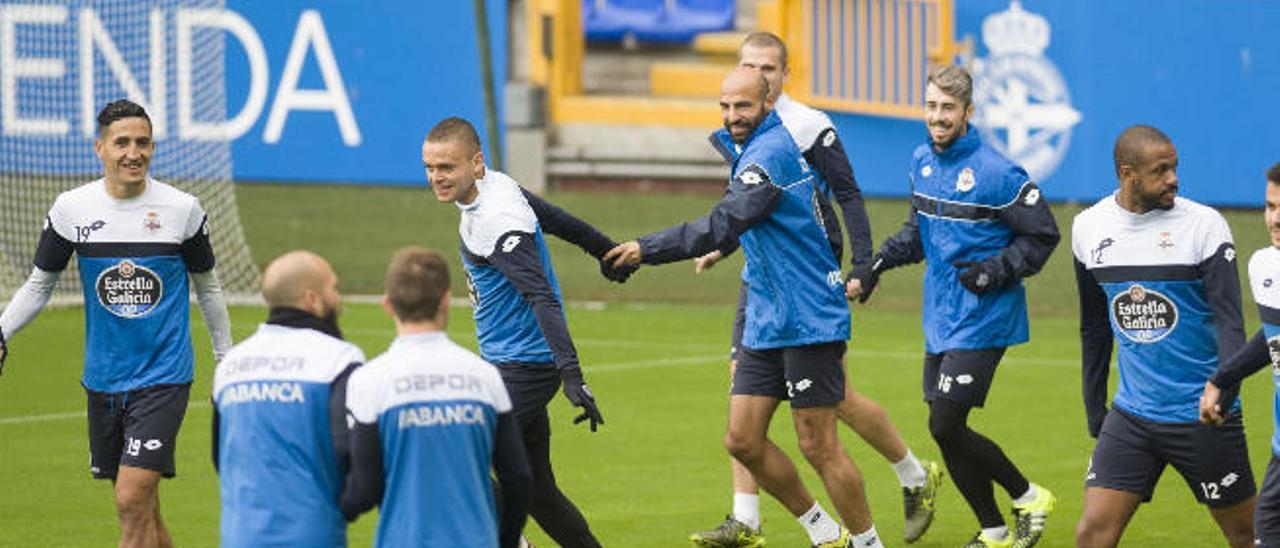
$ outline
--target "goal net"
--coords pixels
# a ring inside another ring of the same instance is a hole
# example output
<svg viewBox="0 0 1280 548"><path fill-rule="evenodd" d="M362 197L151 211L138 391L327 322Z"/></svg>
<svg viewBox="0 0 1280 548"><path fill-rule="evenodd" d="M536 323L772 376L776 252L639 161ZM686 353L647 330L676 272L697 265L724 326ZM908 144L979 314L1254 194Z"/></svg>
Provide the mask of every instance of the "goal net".
<svg viewBox="0 0 1280 548"><path fill-rule="evenodd" d="M59 193L100 177L103 169L92 148L97 112L112 99L127 98L144 106L152 119L156 146L150 169L151 176L197 196L208 214L218 274L229 297L256 295L259 275L251 259L238 216L232 181L231 143L225 140L182 138L182 124L221 122L226 116L227 93L224 81L224 35L222 30L191 25L181 30L174 25L180 11L223 9L223 0L81 1L59 0L20 4L0 4L0 302L6 302L28 277L35 247L48 210ZM55 300L63 303L80 302L81 290L74 260L59 282Z"/></svg>

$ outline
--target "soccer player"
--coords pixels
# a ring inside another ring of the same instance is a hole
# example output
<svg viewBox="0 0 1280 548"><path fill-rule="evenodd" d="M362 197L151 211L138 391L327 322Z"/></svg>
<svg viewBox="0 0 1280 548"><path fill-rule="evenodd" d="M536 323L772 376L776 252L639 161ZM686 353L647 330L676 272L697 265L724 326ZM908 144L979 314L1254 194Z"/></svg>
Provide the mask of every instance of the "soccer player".
<svg viewBox="0 0 1280 548"><path fill-rule="evenodd" d="M1272 246L1255 251L1247 267L1251 288L1263 325L1246 344L1222 364L1206 384L1200 402L1201 422L1217 425L1231 424L1237 430L1241 424L1241 416L1232 410L1242 380L1269 364L1273 366L1273 382L1277 389L1273 411L1275 426L1271 443L1272 453L1258 498L1254 521L1256 545L1266 547L1280 546L1280 297L1274 282L1280 275L1280 162L1267 169L1264 220L1269 233Z"/></svg>
<svg viewBox="0 0 1280 548"><path fill-rule="evenodd" d="M1113 155L1119 190L1077 215L1072 226L1072 245L1079 291L1083 394L1089 434L1097 440L1086 477L1083 510L1075 535L1078 547L1115 546L1139 504L1150 499L1160 475L1169 463L1183 476L1199 502L1206 505L1232 547L1252 546L1256 486L1250 467L1238 400L1233 395L1229 411L1234 415L1223 427L1199 424L1199 397L1217 366L1245 344L1239 282L1231 231L1222 215L1210 208L1178 196L1178 153L1169 138L1154 126L1136 125L1125 129L1116 140ZM1120 382L1109 411L1106 405L1110 358L1115 340Z"/></svg>
<svg viewBox="0 0 1280 548"><path fill-rule="evenodd" d="M882 271L925 260L922 321L925 338L923 389L929 408L929 427L955 483L982 527L967 546L1034 546L1056 501L1049 489L1030 483L996 443L966 424L972 409L983 406L998 364L1007 347L1029 340L1025 291L1020 280L1041 270L1060 238L1056 223L1039 189L1023 170L985 143L968 123L974 112L971 75L960 66L948 65L931 69L927 80L925 116L929 140L914 151L909 172L912 211L902 230L885 241L873 262L871 286ZM1003 487L1012 499L1015 529L1011 537L994 497L993 481ZM850 297L859 295L851 286Z"/></svg>
<svg viewBox="0 0 1280 548"><path fill-rule="evenodd" d="M142 107L125 99L110 103L98 113L94 148L104 167L104 177L58 195L49 213L34 256L32 273L0 317L0 339L8 341L42 310L73 253L77 256L86 314L86 350L81 383L87 393L91 471L94 478L113 480L121 547L173 545L160 514L158 490L161 477L173 478L176 437L186 410L195 361L190 338L188 277L193 286L212 339L216 360L231 347L230 325L210 243L208 222L197 198L147 176L155 146L150 119Z"/></svg>
<svg viewBox="0 0 1280 548"><path fill-rule="evenodd" d="M827 115L791 99L783 90L789 72L785 42L770 32L753 32L746 37L739 49L739 65L760 71L768 82L775 111L807 162L816 171L821 183L829 186L827 194L834 194L849 233L853 269L849 280L850 292L864 300L874 288L862 285L872 258L870 226L858 185L840 139ZM904 541L911 543L921 537L932 522L937 489L943 476L936 462L917 460L880 404L854 391L851 383L846 383L844 399L837 406L837 416L891 463L903 489L904 507ZM759 487L744 465L731 459L734 492L732 513L716 529L695 533L690 538L694 543L705 546L759 546L764 543L760 530ZM745 299L748 291L744 284L741 292L733 332L730 368L731 375L736 363L744 323ZM694 268L699 272L713 266L729 250L714 251L697 259ZM826 227L839 263L843 249L839 225L833 222ZM824 218L835 219L828 211Z"/></svg>
<svg viewBox="0 0 1280 548"><path fill-rule="evenodd" d="M349 462L345 398L348 375L365 360L360 348L343 340L337 321L340 309L337 277L326 260L313 253L295 250L274 260L263 273L262 296L270 307L266 322L251 336L234 347L217 367L213 385L213 461L220 475L221 509L221 544L230 547L269 546L346 546L346 524L338 504Z"/></svg>
<svg viewBox="0 0 1280 548"><path fill-rule="evenodd" d="M416 246L399 250L388 267L382 306L395 320L397 336L388 350L351 374L346 403L353 424L350 434L352 468L340 506L349 520L379 504L380 512L374 545L380 547L517 547L529 504L530 473L512 403L496 368L448 339L444 331L448 320L449 272L441 255ZM494 470L502 501L496 505L489 470Z"/></svg>
<svg viewBox="0 0 1280 548"><path fill-rule="evenodd" d="M461 256L467 277L481 356L498 367L512 400L534 477L530 515L555 542L571 548L600 546L581 513L558 487L550 462L550 425L546 407L560 385L569 401L583 411L573 422L588 421L593 433L603 420L591 390L587 387L565 319L560 291L543 235L544 231L571 241L599 259L614 243L595 229L527 191L507 175L486 167L478 136L471 123L456 117L441 121L427 134L421 152L432 190L439 201L455 203L460 211ZM624 281L631 269L615 269L601 260L602 273L615 281Z"/></svg>
<svg viewBox="0 0 1280 548"><path fill-rule="evenodd" d="M726 448L753 476L799 520L815 546L881 546L865 497L861 476L839 441L836 430L836 408L846 392L842 361L851 322L835 252L823 227L834 221L824 191L805 165L802 154L772 108L768 83L759 71L739 66L722 82L720 102L725 128L716 132L713 141L734 167L727 191L708 216L622 243L604 256L618 266L665 263L694 258L740 241L746 257L745 277L750 292L746 300L744 333L732 384ZM768 437L769 423L780 401L789 397L800 449L821 478L847 529L839 524L807 491L790 459Z"/></svg>

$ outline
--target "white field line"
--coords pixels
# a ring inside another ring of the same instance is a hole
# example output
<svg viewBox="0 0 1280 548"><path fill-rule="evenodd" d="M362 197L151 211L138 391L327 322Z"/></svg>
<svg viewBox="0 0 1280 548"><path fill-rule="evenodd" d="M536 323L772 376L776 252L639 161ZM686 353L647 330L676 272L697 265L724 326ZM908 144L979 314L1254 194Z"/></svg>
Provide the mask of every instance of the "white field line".
<svg viewBox="0 0 1280 548"><path fill-rule="evenodd" d="M704 364L714 364L720 362L727 362L727 352L710 355L704 355L637 360L584 366L585 372L594 374ZM0 417L0 426L85 418L86 414L82 411L7 417ZM915 362L923 360L923 355L915 352L904 352L863 350L853 352L852 358L856 367L858 361L868 358L898 360ZM1075 366L1079 364L1079 360L1047 358L1009 357L1001 361L1006 364L1064 366ZM200 401L190 403L188 409L201 409L211 407L208 402ZM612 344L617 342L596 340L591 343Z"/></svg>

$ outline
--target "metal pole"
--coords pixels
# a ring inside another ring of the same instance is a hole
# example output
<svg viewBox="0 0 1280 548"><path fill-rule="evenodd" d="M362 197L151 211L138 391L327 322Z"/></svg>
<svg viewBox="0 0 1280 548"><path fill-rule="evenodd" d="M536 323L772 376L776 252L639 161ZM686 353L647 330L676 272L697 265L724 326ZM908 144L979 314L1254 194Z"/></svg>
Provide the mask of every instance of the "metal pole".
<svg viewBox="0 0 1280 548"><path fill-rule="evenodd" d="M473 0L476 23L479 57L481 65L482 84L485 107L485 124L492 166L499 170L504 169L498 127L498 116L495 96L492 57L490 46L486 0Z"/></svg>

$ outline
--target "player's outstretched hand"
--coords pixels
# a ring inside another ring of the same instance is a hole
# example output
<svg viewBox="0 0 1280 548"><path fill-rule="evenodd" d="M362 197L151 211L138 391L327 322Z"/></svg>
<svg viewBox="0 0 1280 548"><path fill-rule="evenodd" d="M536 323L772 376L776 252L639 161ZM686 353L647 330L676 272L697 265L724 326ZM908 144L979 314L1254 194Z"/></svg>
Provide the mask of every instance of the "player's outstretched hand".
<svg viewBox="0 0 1280 548"><path fill-rule="evenodd" d="M1199 401L1199 412L1201 423L1218 425L1222 424L1224 420L1219 403L1222 390L1211 381L1206 381L1204 389Z"/></svg>
<svg viewBox="0 0 1280 548"><path fill-rule="evenodd" d="M699 257L695 259L695 274L699 274L704 271L710 269L723 258L723 254L719 250L715 250Z"/></svg>
<svg viewBox="0 0 1280 548"><path fill-rule="evenodd" d="M641 249L639 244L636 240L631 240L618 245L606 252L600 260L610 262L614 268L621 268L627 266L637 267L641 262Z"/></svg>
<svg viewBox="0 0 1280 548"><path fill-rule="evenodd" d="M563 385L563 390L566 397L574 406L582 408L583 412L573 420L574 424L590 420L589 426L592 432L596 432L599 425L603 425L604 421L597 405L593 394L585 382L580 367L563 368L560 373Z"/></svg>
<svg viewBox="0 0 1280 548"><path fill-rule="evenodd" d="M601 275L608 280L619 284L624 283L628 280L629 276L638 270L639 266L626 266L619 268L614 267L611 262L606 260L602 257L599 261Z"/></svg>
<svg viewBox="0 0 1280 548"><path fill-rule="evenodd" d="M989 261L959 261L952 264L958 271L958 279L963 287L976 294L981 295L994 288L1002 287L1005 281L1002 273L997 271L996 265Z"/></svg>

